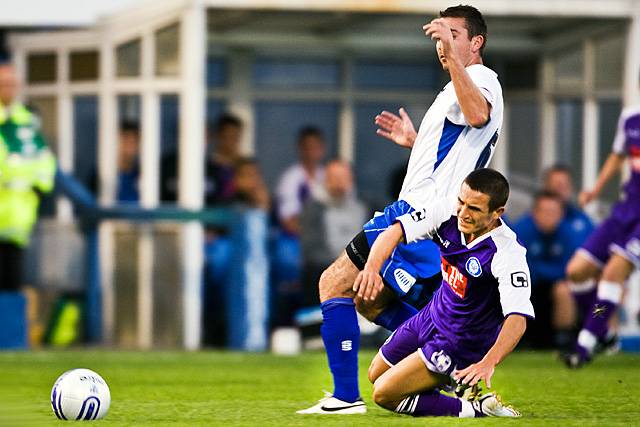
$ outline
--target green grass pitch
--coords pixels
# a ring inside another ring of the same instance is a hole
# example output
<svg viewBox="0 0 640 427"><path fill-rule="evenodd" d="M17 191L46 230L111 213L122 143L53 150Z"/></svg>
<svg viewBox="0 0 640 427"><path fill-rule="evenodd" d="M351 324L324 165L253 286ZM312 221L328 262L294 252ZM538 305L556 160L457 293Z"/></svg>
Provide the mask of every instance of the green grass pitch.
<svg viewBox="0 0 640 427"><path fill-rule="evenodd" d="M296 410L309 406L322 396L322 389L332 389L324 353L307 353L297 357L279 357L267 354L214 353L93 351L45 351L0 353L0 426L22 426L61 425L52 412L49 401L51 386L59 374L71 368L84 367L96 370L106 379L111 389L112 403L107 418L94 422L101 425L136 426L159 426L164 425L187 426L395 426L508 425L535 426L640 426L640 355L623 354L601 358L581 371L568 371L549 353L515 353L499 366L493 380L494 386L508 403L512 404L524 414L520 420L491 419L473 420L413 418L394 414L375 407L370 398L371 388L366 379L366 368L374 353L365 351L360 357L361 387L370 412L365 415L302 416L295 414Z"/></svg>

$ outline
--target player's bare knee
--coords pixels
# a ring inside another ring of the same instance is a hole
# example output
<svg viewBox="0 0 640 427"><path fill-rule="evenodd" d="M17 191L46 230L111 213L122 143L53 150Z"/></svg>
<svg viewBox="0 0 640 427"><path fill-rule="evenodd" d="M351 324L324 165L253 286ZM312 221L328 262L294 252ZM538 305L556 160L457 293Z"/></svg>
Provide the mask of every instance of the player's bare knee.
<svg viewBox="0 0 640 427"><path fill-rule="evenodd" d="M373 393L372 397L374 401L377 405L389 410L394 410L398 405L398 398L392 394L390 389L386 386L387 382L383 380L379 379L374 382Z"/></svg>

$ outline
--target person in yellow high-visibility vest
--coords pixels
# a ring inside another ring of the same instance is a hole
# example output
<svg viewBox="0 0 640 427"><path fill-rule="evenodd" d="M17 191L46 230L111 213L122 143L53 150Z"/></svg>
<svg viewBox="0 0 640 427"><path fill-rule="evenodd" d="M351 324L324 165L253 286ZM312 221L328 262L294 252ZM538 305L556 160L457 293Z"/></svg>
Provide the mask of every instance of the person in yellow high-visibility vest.
<svg viewBox="0 0 640 427"><path fill-rule="evenodd" d="M47 146L40 129L39 119L22 104L16 101L16 95L19 88L19 82L14 68L8 64L0 64L0 291L14 291L20 289L21 281L22 261L24 249L28 242L37 217L40 194L49 192L53 189L56 163L53 155Z"/></svg>

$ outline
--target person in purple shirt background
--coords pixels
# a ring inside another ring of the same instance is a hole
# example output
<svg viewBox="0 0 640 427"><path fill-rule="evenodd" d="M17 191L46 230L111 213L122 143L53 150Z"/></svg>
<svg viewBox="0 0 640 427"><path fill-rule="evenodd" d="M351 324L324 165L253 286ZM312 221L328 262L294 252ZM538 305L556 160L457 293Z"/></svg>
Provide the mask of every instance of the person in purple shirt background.
<svg viewBox="0 0 640 427"><path fill-rule="evenodd" d="M373 299L384 286L379 273L380 267L399 243L429 238L438 244L441 252L443 283L428 305L398 328L381 348L369 367L369 379L374 385L373 399L379 405L391 411L419 416L441 416L472 417L491 416L514 417L521 416L514 408L503 405L494 392L469 400L441 394L440 390L460 386L474 386L483 379L489 388L495 368L516 346L526 329L526 317L535 317L530 298L530 278L525 249L517 240L514 232L500 220L509 195L509 186L505 177L493 169L478 169L468 175L460 189L455 217L451 215L454 209L445 202L398 217L396 222L379 236L373 245L365 267L357 276L353 289L365 300Z"/></svg>
<svg viewBox="0 0 640 427"><path fill-rule="evenodd" d="M589 283L600 275L599 282L592 292L584 292L579 295L581 305L586 308L586 316L573 351L565 355L564 360L568 367L577 368L591 360L598 350L614 340L613 333L609 331L609 322L622 300L625 283L635 268L640 266L640 106L624 109L620 117L612 151L602 168L594 187L581 193L578 201L582 207L597 198L609 180L621 171L623 166L628 158L631 173L628 181L624 187L623 197L612 209L611 213L590 236L581 248L572 258L567 268L567 277L575 283Z"/></svg>

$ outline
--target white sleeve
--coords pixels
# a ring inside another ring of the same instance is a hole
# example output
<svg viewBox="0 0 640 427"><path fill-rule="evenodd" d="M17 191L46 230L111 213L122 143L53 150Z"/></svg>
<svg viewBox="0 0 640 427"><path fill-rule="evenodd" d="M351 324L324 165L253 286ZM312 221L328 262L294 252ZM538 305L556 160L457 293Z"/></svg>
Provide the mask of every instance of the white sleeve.
<svg viewBox="0 0 640 427"><path fill-rule="evenodd" d="M485 98L491 105L493 109L501 91L501 88L499 83L493 72L482 67L472 67L466 71L473 82L479 89ZM468 125L457 100L448 110L446 116L453 123L459 125Z"/></svg>
<svg viewBox="0 0 640 427"><path fill-rule="evenodd" d="M285 220L301 213L302 207L298 197L298 192L299 182L296 176L296 169L290 168L284 172L277 186L277 197L278 207L277 205L278 216L280 220Z"/></svg>
<svg viewBox="0 0 640 427"><path fill-rule="evenodd" d="M503 314L506 317L511 314L518 314L533 318L535 317L534 309L530 300L531 292L531 281L529 269L526 260L526 249L515 242L507 247L497 251L491 263L491 269L494 276L498 281L498 287Z"/></svg>
<svg viewBox="0 0 640 427"><path fill-rule="evenodd" d="M445 199L440 199L425 208L419 208L411 212L398 217L397 220L401 224L405 238L405 242L409 243L425 239L431 239L438 227L452 216L453 210L450 202Z"/></svg>
<svg viewBox="0 0 640 427"><path fill-rule="evenodd" d="M626 154L626 136L624 127L626 121L627 115L623 112L620 117L618 121L617 129L613 145L612 151L617 154L624 155Z"/></svg>

